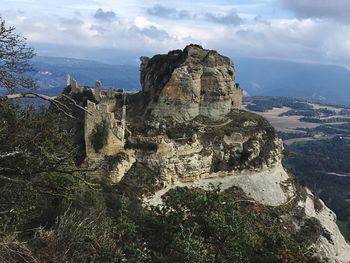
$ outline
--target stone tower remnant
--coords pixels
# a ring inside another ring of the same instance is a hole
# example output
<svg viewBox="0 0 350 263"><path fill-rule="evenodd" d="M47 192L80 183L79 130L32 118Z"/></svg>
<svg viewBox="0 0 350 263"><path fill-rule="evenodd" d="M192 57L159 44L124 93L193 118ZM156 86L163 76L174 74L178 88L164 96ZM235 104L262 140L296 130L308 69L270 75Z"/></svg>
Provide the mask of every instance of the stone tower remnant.
<svg viewBox="0 0 350 263"><path fill-rule="evenodd" d="M95 104L95 102L87 101L86 111L90 112L85 114L85 122L84 133L85 137L86 153L87 157L91 159L95 158L99 158L116 154L124 148L125 125L118 125L118 121L116 120L113 112L108 109L109 105L106 103ZM108 127L108 135L107 142L102 149L97 153L92 145L91 136L96 125L104 121Z"/></svg>
<svg viewBox="0 0 350 263"><path fill-rule="evenodd" d="M95 88L83 87L79 86L78 82L67 75L67 83L70 88L69 94L72 98L77 97L86 97L86 109L84 121L84 134L86 157L89 159L100 159L107 155L107 156L116 154L124 148L126 123L126 108L124 104L120 110L116 106L117 102L116 97L121 94L125 104L124 91L122 93L112 89L105 91L101 82L97 80L96 83ZM92 144L92 135L96 125L101 123L106 122L108 131L107 142L97 153Z"/></svg>

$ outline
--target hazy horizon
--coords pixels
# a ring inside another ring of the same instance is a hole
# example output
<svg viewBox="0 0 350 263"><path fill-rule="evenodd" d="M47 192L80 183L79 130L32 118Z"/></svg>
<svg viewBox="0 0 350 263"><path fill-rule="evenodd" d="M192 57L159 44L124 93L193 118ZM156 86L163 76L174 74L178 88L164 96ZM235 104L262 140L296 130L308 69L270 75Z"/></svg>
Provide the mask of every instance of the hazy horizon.
<svg viewBox="0 0 350 263"><path fill-rule="evenodd" d="M73 2L66 0L51 2L39 0L4 0L0 10L0 14L6 21L8 25L12 25L28 39L29 44L35 48L38 55L43 56L71 57L83 59L90 59L107 62L109 60L117 64L130 64L130 60L136 64L139 56L163 53L173 49L182 49L189 43L199 44L208 49L216 49L222 54L233 58L240 57L259 58L319 64L333 64L350 68L350 16L350 2L345 0L334 1L328 0L317 1L313 0L238 0L234 1L224 0L188 2L183 0L174 2L166 0L161 2L155 0L141 1L130 0L117 3L113 1L77 0Z"/></svg>
<svg viewBox="0 0 350 263"><path fill-rule="evenodd" d="M82 48L78 49L75 47L70 46L44 45L35 45L31 46L36 50L41 50L36 55L37 58L42 58L46 57L51 58L61 58L83 60L97 62L103 64L117 65L134 66L139 67L140 63L140 56L146 56L152 57L155 55L168 53L167 51L156 53L152 53L149 51L142 52L138 51L130 51L113 49L93 48ZM315 61L309 61L269 57L262 57L238 56L234 57L229 54L222 54L232 59L235 64L236 60L272 61L284 63L320 65L323 66L333 66L343 68L350 71L350 66L342 65L331 63ZM56 51L60 50L59 54L52 51Z"/></svg>

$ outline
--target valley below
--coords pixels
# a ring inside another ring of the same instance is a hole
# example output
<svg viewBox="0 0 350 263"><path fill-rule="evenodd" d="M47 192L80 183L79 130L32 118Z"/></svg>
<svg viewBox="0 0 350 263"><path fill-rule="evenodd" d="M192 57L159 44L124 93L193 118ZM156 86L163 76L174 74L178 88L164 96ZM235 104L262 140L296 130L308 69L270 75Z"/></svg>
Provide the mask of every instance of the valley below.
<svg viewBox="0 0 350 263"><path fill-rule="evenodd" d="M349 240L350 238L349 224L350 212L350 204L349 200L350 192L350 112L348 107L327 104L298 98L276 97L250 97L245 99L244 107L248 110L252 111L266 118L277 130L285 145L285 156L284 165L294 173L303 185L307 185L313 192L320 196L323 201L337 214L338 220L338 224L344 236Z"/></svg>
<svg viewBox="0 0 350 263"><path fill-rule="evenodd" d="M110 263L350 263L350 22L349 17L350 1L255 0L249 1L98 1L63 1L3 0L0 16L0 263L68 263L73 262Z"/></svg>
<svg viewBox="0 0 350 263"><path fill-rule="evenodd" d="M264 112L251 111L258 114L262 116L268 120L275 128L277 131L282 132L298 133L298 128L315 128L319 126L320 126L320 124L305 122L301 121L302 116L292 115L288 116L284 116L283 114L290 111L292 109L284 106L280 108L275 107L271 109ZM249 104L244 107L247 110L249 110Z"/></svg>

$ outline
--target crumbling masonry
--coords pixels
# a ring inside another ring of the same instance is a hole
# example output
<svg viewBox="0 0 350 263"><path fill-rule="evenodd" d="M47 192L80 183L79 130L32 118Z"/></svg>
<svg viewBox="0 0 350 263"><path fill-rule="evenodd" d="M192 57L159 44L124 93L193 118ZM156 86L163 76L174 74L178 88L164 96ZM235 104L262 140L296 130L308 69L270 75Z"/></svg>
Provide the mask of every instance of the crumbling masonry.
<svg viewBox="0 0 350 263"><path fill-rule="evenodd" d="M87 89L92 92L94 99L97 103L95 103L89 100L87 101L84 124L84 135L86 151L86 155L88 159L100 159L107 155L107 156L114 155L123 149L125 141L126 119L125 92L112 89L106 91L102 90L102 83L97 80L95 88L91 89L79 86L76 80L73 80L68 74L67 81L67 85L69 84L71 88L70 94L78 94ZM96 152L92 144L92 134L97 124L101 123L106 122L108 126L108 134L107 141L101 150ZM120 110L116 108L116 99L117 95L121 95L123 105ZM117 120L117 116L121 117Z"/></svg>

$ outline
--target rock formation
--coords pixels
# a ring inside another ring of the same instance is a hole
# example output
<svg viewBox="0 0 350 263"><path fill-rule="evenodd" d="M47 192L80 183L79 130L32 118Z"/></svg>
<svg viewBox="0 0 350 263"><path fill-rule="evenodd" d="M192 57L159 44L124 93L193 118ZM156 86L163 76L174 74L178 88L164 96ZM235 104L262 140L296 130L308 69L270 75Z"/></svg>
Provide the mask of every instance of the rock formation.
<svg viewBox="0 0 350 263"><path fill-rule="evenodd" d="M273 209L286 226L286 230L295 235L309 233L310 241L322 255L329 257L332 262L348 262L350 258L350 248L337 228L335 215L308 190L297 183L293 176L286 172L281 163L283 156L283 145L272 126L261 116L241 110L242 90L234 83L235 75L234 65L228 58L195 45L190 45L182 51L172 51L165 55L158 55L150 59L142 57L141 76L142 91L135 94L128 93L124 98L115 94L113 106L108 111L114 113L114 119L120 119L122 115L128 131L123 149L118 145L120 151L113 156L108 156L108 168L103 172L117 185L132 189L136 184L143 191L132 193L133 197L138 196L146 205L161 203L161 196L175 186L206 187L210 184L219 185L224 190L229 190L233 187L241 189L248 200ZM98 83L99 96L89 97L101 108L106 101ZM94 114L99 116L98 121L102 121L103 115ZM316 228L318 233L310 233ZM308 228L309 224L314 225L312 229ZM125 102L127 106L127 111L125 116ZM94 103L93 110L98 109ZM73 83L74 91L77 85Z"/></svg>
<svg viewBox="0 0 350 263"><path fill-rule="evenodd" d="M190 120L199 115L205 116L215 119L220 119L232 110L241 108L242 94L242 89L236 84L234 84L235 76L235 70L233 62L227 57L222 56L215 51L211 50L206 50L197 45L189 45L183 51L179 50L172 51L165 55L157 55L150 59L145 57L141 57L141 76L142 92L147 94L151 98L149 108L154 116L163 117L170 116L176 119L185 121Z"/></svg>

